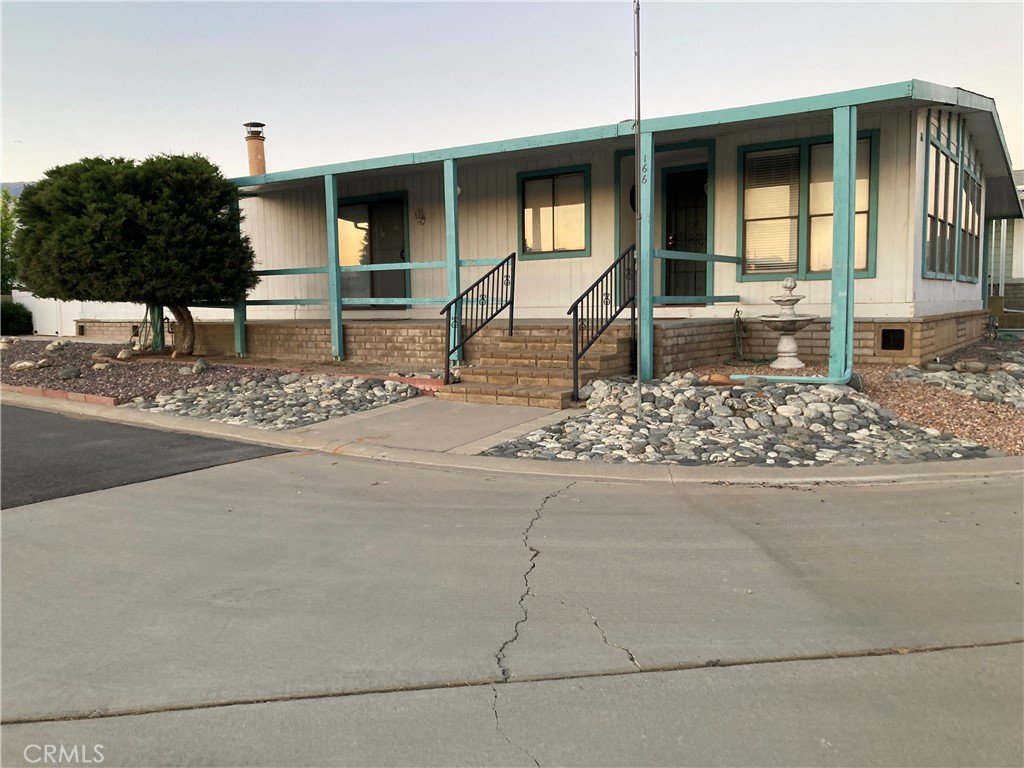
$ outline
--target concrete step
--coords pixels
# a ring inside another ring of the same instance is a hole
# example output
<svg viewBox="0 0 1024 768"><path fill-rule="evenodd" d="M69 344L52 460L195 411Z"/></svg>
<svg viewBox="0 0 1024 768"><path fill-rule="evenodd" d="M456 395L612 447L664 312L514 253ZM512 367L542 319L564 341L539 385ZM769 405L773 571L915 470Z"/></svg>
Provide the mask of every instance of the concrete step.
<svg viewBox="0 0 1024 768"><path fill-rule="evenodd" d="M568 352L510 349L504 350L485 351L469 360L472 364L482 366L555 368L567 368L571 371L572 363L572 354ZM600 372L609 374L617 372L624 364L628 370L630 358L628 354L618 353L595 353L591 350L581 361L582 365Z"/></svg>
<svg viewBox="0 0 1024 768"><path fill-rule="evenodd" d="M562 324L522 325L516 324L512 336L513 338L526 337L546 337L571 338L571 325L567 322ZM480 331L478 335L483 338L508 337L507 325L497 322L489 325ZM614 325L605 331L601 338L629 337L630 331L628 323Z"/></svg>
<svg viewBox="0 0 1024 768"><path fill-rule="evenodd" d="M572 367L541 367L473 366L460 369L460 383L484 383L496 385L520 385L536 387L572 387ZM588 367L579 369L579 376L581 385L600 375L596 369Z"/></svg>
<svg viewBox="0 0 1024 768"><path fill-rule="evenodd" d="M569 388L514 385L496 385L484 383L461 383L447 386L437 391L434 396L442 400L474 403L519 405L558 409L564 409L572 406L571 392Z"/></svg>
<svg viewBox="0 0 1024 768"><path fill-rule="evenodd" d="M480 347L489 350L527 350L545 352L555 351L568 353L572 351L572 336L567 334L560 336L506 336L493 339L482 340ZM628 337L616 337L603 335L592 346L589 351L604 353L628 352L630 348L630 341Z"/></svg>

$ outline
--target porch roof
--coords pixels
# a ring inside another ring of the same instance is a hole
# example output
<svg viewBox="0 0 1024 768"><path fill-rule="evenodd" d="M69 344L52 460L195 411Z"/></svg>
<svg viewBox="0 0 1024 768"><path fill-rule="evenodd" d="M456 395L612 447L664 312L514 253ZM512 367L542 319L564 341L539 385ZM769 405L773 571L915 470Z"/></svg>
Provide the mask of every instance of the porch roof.
<svg viewBox="0 0 1024 768"><path fill-rule="evenodd" d="M987 177L986 210L990 218L1024 218L1024 210L1012 177L1012 166L995 103L991 98L960 88L939 85L915 79L878 86L741 107L641 120L641 130L653 133L697 129L829 112L837 107L850 106L883 108L890 107L921 107L933 105L955 107L965 116ZM365 159L236 178L231 180L238 186L257 190L267 185L292 185L324 176L416 166L453 159L480 158L512 152L618 139L634 135L635 120L627 120L615 124L456 147Z"/></svg>

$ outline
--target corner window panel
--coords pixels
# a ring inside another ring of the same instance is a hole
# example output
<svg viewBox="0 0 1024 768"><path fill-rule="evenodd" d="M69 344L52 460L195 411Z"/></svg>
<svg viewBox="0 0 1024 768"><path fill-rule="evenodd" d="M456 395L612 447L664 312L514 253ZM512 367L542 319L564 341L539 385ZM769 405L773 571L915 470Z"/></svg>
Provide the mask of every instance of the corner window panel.
<svg viewBox="0 0 1024 768"><path fill-rule="evenodd" d="M978 163L977 153L962 117L954 112L930 109L928 135L925 220L922 234L924 253L923 274L929 278L977 281L980 271L982 170Z"/></svg>

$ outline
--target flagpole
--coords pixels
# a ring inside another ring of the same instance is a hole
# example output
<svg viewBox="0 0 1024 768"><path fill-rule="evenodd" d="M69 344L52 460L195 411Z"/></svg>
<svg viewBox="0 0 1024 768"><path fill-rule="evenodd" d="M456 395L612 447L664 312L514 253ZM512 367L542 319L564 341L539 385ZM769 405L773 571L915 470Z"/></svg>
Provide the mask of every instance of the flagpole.
<svg viewBox="0 0 1024 768"><path fill-rule="evenodd" d="M634 61L635 79L634 83L635 103L635 117L634 128L635 150L634 158L635 174L634 183L635 193L635 246L634 269L634 301L639 309L640 279L641 241L642 224L641 219L641 133L640 129L641 111L640 80L640 0L633 1L634 22ZM640 363L643 323L641 322L637 329L636 359L637 381L637 420L641 420L642 399L641 388L641 368Z"/></svg>

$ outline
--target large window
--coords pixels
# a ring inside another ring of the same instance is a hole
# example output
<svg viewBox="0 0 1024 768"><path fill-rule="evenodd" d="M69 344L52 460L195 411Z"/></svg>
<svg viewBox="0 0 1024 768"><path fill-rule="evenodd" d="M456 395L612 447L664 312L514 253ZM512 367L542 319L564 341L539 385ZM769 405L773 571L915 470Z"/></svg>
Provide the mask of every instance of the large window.
<svg viewBox="0 0 1024 768"><path fill-rule="evenodd" d="M976 154L962 118L947 111L930 110L928 116L928 137L926 161L926 199L923 273L925 278L952 279L973 282L978 281L980 261L982 172Z"/></svg>
<svg viewBox="0 0 1024 768"><path fill-rule="evenodd" d="M832 269L833 223L833 144L826 139L808 139L770 148L744 147L740 149L742 231L742 276L753 279L791 275L804 278L829 277ZM854 268L866 276L872 267L873 235L876 213L871 200L877 195L877 180L872 173L877 142L870 136L857 141Z"/></svg>
<svg viewBox="0 0 1024 768"><path fill-rule="evenodd" d="M520 208L519 228L521 258L551 258L589 255L590 244L589 207L590 200L589 165L553 171L523 173L518 175Z"/></svg>

